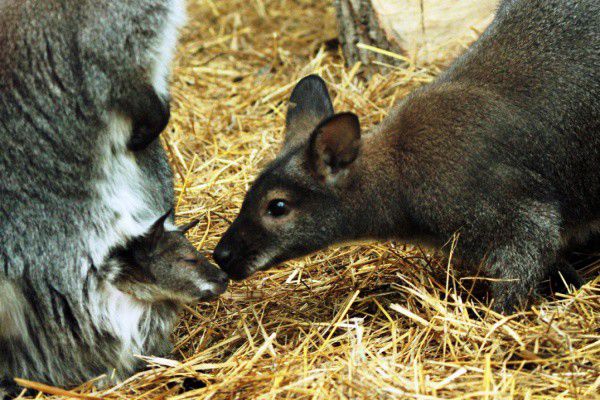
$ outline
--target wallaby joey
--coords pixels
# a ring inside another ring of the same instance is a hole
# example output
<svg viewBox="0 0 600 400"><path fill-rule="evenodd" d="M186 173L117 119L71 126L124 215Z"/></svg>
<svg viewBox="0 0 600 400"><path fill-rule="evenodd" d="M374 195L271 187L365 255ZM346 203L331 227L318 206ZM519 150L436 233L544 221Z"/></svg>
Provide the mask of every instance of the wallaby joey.
<svg viewBox="0 0 600 400"><path fill-rule="evenodd" d="M176 321L177 312L169 301L149 304L118 288L118 283L105 279L111 251L150 231L154 223L173 205L173 177L165 152L155 138L168 119L168 77L178 31L185 17L184 0L0 0L0 290L0 387L19 377L59 386L76 385L101 375L123 380L141 364L138 355L164 355L169 349L168 333ZM176 229L168 217L169 230ZM189 276L199 277L195 269Z"/></svg>
<svg viewBox="0 0 600 400"><path fill-rule="evenodd" d="M509 312L528 300L536 284L560 267L561 254L569 245L600 229L600 3L596 0L511 0L502 3L492 24L474 45L434 82L416 91L402 101L369 134L361 135L358 118L352 113L335 114L323 80L313 75L300 81L292 93L286 121L287 133L282 151L251 186L239 214L214 251L214 258L232 278L242 279L255 272L339 242L370 238L383 239L392 238L442 247L455 233L459 235L455 258L461 267L480 271L490 279L495 309Z"/></svg>
<svg viewBox="0 0 600 400"><path fill-rule="evenodd" d="M155 222L147 234L132 239L127 243L112 250L107 260L107 266L100 268L119 290L143 302L153 303L160 302L172 302L182 304L214 298L223 293L227 286L228 280L225 273L207 261L183 235L200 221L196 220L176 230L167 230L166 222L173 211L169 211Z"/></svg>

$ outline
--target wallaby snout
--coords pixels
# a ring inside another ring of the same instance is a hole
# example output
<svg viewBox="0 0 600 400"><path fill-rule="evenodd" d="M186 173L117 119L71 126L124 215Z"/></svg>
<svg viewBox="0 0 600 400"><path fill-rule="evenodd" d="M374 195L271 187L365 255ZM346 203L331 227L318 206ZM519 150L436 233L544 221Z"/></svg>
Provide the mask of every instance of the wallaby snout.
<svg viewBox="0 0 600 400"><path fill-rule="evenodd" d="M265 234L258 233L255 235L251 235L244 231L239 229L244 224L247 231L253 225L250 223L245 223L237 219L223 236L219 242L213 253L213 258L223 271L225 271L230 278L234 280L242 280L250 276L254 272L255 268L253 261L256 251L265 245L258 239ZM246 239L252 240L247 244ZM253 249L252 245L256 246Z"/></svg>
<svg viewBox="0 0 600 400"><path fill-rule="evenodd" d="M211 263L203 257L202 258L201 264L196 267L197 275L198 279L194 282L191 282L191 293L196 292L195 300L202 301L213 300L217 298L227 290L229 280L228 275L222 270Z"/></svg>
<svg viewBox="0 0 600 400"><path fill-rule="evenodd" d="M239 240L236 240L237 236L236 230L234 227L235 223L222 238L213 253L213 257L222 270L233 280L242 280L252 275L253 271L250 264L245 262L244 261L250 257L249 252L246 245Z"/></svg>

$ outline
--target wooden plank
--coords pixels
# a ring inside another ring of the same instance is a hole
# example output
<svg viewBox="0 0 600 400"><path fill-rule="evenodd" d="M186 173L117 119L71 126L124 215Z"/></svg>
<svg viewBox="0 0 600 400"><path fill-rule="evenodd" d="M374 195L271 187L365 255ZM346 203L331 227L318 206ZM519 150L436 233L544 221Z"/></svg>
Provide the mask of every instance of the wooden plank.
<svg viewBox="0 0 600 400"><path fill-rule="evenodd" d="M337 9L340 29L340 38L347 58L350 64L360 61L369 65L375 60L393 63L393 61L367 51L358 49L356 45L361 43L400 53L417 64L429 63L458 54L462 49L465 42L473 40L484 30L491 21L499 0L336 0L335 4Z"/></svg>

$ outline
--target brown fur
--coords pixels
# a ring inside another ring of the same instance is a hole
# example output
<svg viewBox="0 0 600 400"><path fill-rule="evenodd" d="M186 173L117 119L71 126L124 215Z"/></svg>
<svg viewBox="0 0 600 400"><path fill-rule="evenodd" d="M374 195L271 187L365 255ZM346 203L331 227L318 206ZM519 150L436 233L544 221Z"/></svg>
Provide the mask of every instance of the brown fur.
<svg viewBox="0 0 600 400"><path fill-rule="evenodd" d="M260 176L249 191L239 215L215 250L215 259L233 278L242 278L286 260L309 253L335 243L365 238L396 238L441 246L456 233L460 238L455 254L463 267L469 270L480 267L485 275L495 279L491 286L497 310L511 310L527 301L540 280L559 270L572 272L562 261L562 254L581 232L592 233L600 220L600 4L595 0L504 0L493 23L479 40L435 82L417 91L396 106L382 124L361 138L360 128L347 113L334 115L324 82L314 75L299 82L289 101L294 105L287 118L288 139L280 155ZM313 129L306 129L307 121L313 121ZM265 201L274 191L278 198Z"/></svg>

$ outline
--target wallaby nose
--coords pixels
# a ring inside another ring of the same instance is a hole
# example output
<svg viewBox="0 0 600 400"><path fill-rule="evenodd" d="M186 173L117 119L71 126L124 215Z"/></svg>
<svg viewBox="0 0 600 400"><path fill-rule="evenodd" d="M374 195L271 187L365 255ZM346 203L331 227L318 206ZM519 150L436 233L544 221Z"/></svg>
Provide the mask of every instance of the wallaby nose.
<svg viewBox="0 0 600 400"><path fill-rule="evenodd" d="M204 292L203 300L210 300L215 299L226 291L229 281L228 275L222 270L212 264L209 264L210 268L210 271L206 272L206 276L205 280L210 286L208 290Z"/></svg>
<svg viewBox="0 0 600 400"><path fill-rule="evenodd" d="M230 249L226 246L218 245L213 254L213 257L217 264L222 268L226 268L226 267L229 263L230 262L232 257L232 253Z"/></svg>

